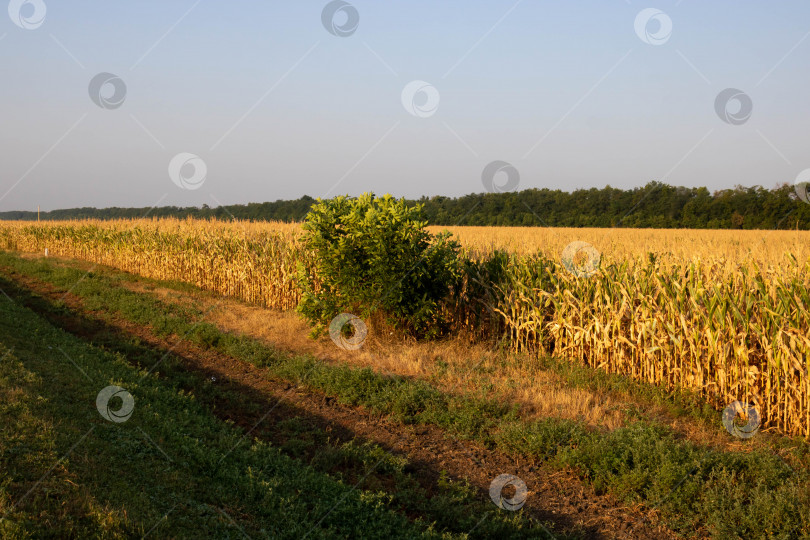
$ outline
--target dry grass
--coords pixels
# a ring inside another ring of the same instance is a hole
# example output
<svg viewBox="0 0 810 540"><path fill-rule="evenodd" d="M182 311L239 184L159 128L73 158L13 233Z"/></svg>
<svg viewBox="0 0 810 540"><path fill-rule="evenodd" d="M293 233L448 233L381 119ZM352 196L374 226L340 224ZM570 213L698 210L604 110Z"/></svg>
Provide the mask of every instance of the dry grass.
<svg viewBox="0 0 810 540"><path fill-rule="evenodd" d="M572 419L582 419L590 425L610 429L618 427L623 421L614 398L580 389L568 387L548 371L533 370L529 377L525 367L514 364L505 366L502 353L480 344L472 345L460 338L433 342L412 342L379 335L372 326L362 349L355 351L347 351L337 348L328 336L313 340L307 337L310 330L306 323L293 312L278 312L247 305L234 301L225 300L205 318L225 331L254 337L287 352L298 354L308 354L323 360L370 368L379 373L386 373L429 380L445 391L476 393L486 387L488 397L520 404L526 417L553 416ZM172 296L171 290L159 294Z"/></svg>
<svg viewBox="0 0 810 540"><path fill-rule="evenodd" d="M593 427L612 429L623 425L622 404L614 397L571 387L550 372L537 369L528 371L526 364L516 362L504 363L504 354L482 344L472 344L460 337L430 342L407 341L387 331L388 335L382 335L372 327L362 349L348 352L337 347L328 336L310 340L308 324L293 312L278 312L228 299L212 299L199 295L192 296L167 288L148 286L135 282L124 282L125 286L137 292L151 294L162 300L181 305L195 305L206 313L205 319L226 332L253 337L281 350L294 354L308 354L322 360L370 368L377 372L417 378L430 381L445 391L475 394L485 388L487 397L519 404L524 415L529 418L556 417L582 420Z"/></svg>
<svg viewBox="0 0 810 540"><path fill-rule="evenodd" d="M126 281L121 284L135 291L154 295L162 300L183 305L193 305L207 313L205 319L224 331L249 336L292 354L309 354L324 361L370 368L376 372L423 379L445 391L460 393L471 393L519 404L522 416L527 419L551 417L583 421L592 428L610 430L626 425L629 419L625 412L632 407L643 407L647 414L668 425L682 437L713 448L739 451L752 449L752 447L687 418L671 416L662 406L634 401L631 397L613 392L597 392L572 386L552 372L535 368L530 357L523 355L515 356L480 345L471 345L464 338L456 337L437 342L418 342L382 336L372 328L362 350L342 351L327 337L310 340L308 326L292 312L279 312L248 305L236 300L208 297L203 294L179 293L175 290Z"/></svg>

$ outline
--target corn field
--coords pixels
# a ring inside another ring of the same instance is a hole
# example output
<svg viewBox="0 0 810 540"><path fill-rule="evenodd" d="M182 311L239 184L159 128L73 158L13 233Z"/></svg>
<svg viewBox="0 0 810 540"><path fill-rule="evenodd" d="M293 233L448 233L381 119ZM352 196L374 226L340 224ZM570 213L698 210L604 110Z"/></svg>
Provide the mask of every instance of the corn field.
<svg viewBox="0 0 810 540"><path fill-rule="evenodd" d="M260 306L283 310L293 309L297 305L300 295L294 281L297 263L300 259L296 226L280 224L259 227L246 223L237 226L223 222L162 219L161 220L48 222L42 225L33 225L29 222L8 222L0 225L0 247L16 251L42 253L47 249L50 255L67 257L105 265L150 278L185 282L223 295L235 297Z"/></svg>
<svg viewBox="0 0 810 540"><path fill-rule="evenodd" d="M506 337L514 349L544 352L671 389L680 388L698 392L715 406L724 407L737 399L756 405L765 427L810 438L810 377L808 373L810 284L810 232L774 231L704 231L452 227L471 262L467 275L446 308L455 328L483 338ZM296 306L300 296L294 277L297 265L308 260L300 245L298 225L163 219L134 221L18 222L0 222L0 247L16 251L43 253L85 260L153 278L181 281L258 305L286 311ZM560 252L574 239L588 241L603 255L598 270L587 276L578 275L560 261Z"/></svg>
<svg viewBox="0 0 810 540"><path fill-rule="evenodd" d="M502 327L514 349L537 350L671 389L682 388L697 391L714 405L722 408L737 399L756 405L764 424L790 434L810 437L810 381L807 358L810 347L808 308L810 264L787 256L783 264L761 268L753 261L732 270L724 259L686 261L667 265L648 257L606 266L590 277L577 277L555 261L541 256L505 256L486 303L503 322ZM471 279L484 283L492 273L491 267L479 270ZM460 305L474 306L476 293L460 300ZM468 311L466 320L475 320Z"/></svg>

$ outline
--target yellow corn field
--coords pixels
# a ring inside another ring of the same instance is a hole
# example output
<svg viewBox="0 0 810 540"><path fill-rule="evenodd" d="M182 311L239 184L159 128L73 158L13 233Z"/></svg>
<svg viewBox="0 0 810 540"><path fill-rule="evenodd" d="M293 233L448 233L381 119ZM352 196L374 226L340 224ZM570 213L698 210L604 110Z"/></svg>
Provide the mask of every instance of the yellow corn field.
<svg viewBox="0 0 810 540"><path fill-rule="evenodd" d="M297 305L300 295L293 279L301 252L297 241L298 226L279 223L258 225L246 223L237 225L223 222L162 219L158 220L75 221L49 222L38 225L27 222L7 222L0 225L0 248L25 252L43 252L47 248L50 255L68 257L105 265L150 278L185 282L220 294L234 297L265 307L283 310L292 309Z"/></svg>
<svg viewBox="0 0 810 540"><path fill-rule="evenodd" d="M788 434L810 437L810 375L807 368L810 349L810 231L714 231L452 227L470 259L491 262L494 250L502 250L498 280L483 266L469 279L464 298L448 309L458 328L471 327L484 307L498 320L497 332L505 334L514 348L543 351L670 389L683 388L699 392L712 404L723 407L736 399L752 403L759 409L764 425ZM301 297L294 279L297 263L305 261L296 224L203 221L163 219L130 221L0 222L0 248L70 257L106 265L148 277L181 281L267 307L289 311ZM559 259L564 247L574 240L590 242L602 256L599 270L586 277L568 271Z"/></svg>

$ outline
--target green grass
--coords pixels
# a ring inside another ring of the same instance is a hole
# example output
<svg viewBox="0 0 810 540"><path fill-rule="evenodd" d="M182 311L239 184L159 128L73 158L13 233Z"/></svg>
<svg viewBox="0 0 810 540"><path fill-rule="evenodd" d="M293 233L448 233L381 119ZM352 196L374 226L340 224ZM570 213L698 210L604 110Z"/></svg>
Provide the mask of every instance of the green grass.
<svg viewBox="0 0 810 540"><path fill-rule="evenodd" d="M372 538L463 537L437 534L425 523L414 523L390 509L391 497L381 492L359 490L284 455L281 450L257 441L245 441L241 431L216 419L189 396L156 377L142 378L143 372L131 367L122 356L101 351L51 326L31 312L4 299L0 303L0 340L4 348L0 371L2 434L0 445L0 534L3 538L56 537L74 538L142 536L154 528L155 537L240 537L243 531L251 537L299 538L308 533L311 538L357 537ZM96 394L109 383L123 386L137 398L135 412L128 422L118 424L105 421L95 409Z"/></svg>
<svg viewBox="0 0 810 540"><path fill-rule="evenodd" d="M297 416L271 427L284 435L284 444L278 447L239 438L240 430L214 419L206 406L220 399L250 405L241 393L222 389L203 378L180 369L168 358L164 363L162 376L142 378L145 372L131 367L132 360L150 365L163 358L163 352L109 333L92 347L54 328L31 312L3 299L0 303L0 343L14 348L0 363L0 388L3 437L0 446L0 517L11 511L0 524L0 537L20 538L47 535L82 538L143 536L155 524L161 523L154 535L184 537L199 533L207 537L241 537L241 528L251 536L278 538L303 536L332 505L337 506L309 537L468 538L504 537L515 538L545 538L543 528L523 514L500 511L467 486L446 482L430 496L407 470L409 463L372 444L354 442L329 444L324 433ZM94 393L113 381L137 395L137 414L124 424L108 424L97 414ZM70 448L73 437L82 442L45 482L15 509L14 504ZM50 315L66 316L65 307L51 306ZM301 501L299 507L286 505L292 498ZM93 385L82 373L99 382ZM29 336L37 336L35 346Z"/></svg>
<svg viewBox="0 0 810 540"><path fill-rule="evenodd" d="M793 470L778 457L768 452L716 452L679 439L670 429L653 422L640 421L608 433L591 432L579 423L551 418L530 422L520 420L514 407L470 396L446 395L422 381L379 375L369 370L329 364L304 356L287 355L247 337L228 334L211 325L147 296L121 288L108 275L90 275L71 290L102 316L120 316L137 323L154 327L158 332L177 334L200 346L207 347L268 369L269 373L332 395L344 403L362 405L381 414L388 414L405 423L431 423L458 435L479 441L506 452L549 460L554 466L575 468L599 490L608 490L628 502L641 502L661 509L671 527L687 535L698 529L723 538L810 538L810 478L806 469ZM0 264L66 289L74 285L83 271L23 260L7 254L0 256Z"/></svg>

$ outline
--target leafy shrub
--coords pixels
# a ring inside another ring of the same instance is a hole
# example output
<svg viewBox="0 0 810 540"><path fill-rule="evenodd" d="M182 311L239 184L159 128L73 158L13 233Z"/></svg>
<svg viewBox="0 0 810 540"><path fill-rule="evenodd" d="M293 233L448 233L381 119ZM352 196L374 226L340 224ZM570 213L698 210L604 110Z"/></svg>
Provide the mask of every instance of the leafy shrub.
<svg viewBox="0 0 810 540"><path fill-rule="evenodd" d="M304 227L304 243L315 258L312 265L299 264L298 280L304 294L297 310L320 332L340 312L350 312L365 319L378 312L384 314L393 325L402 327L418 337L430 337L441 333L444 323L440 315L440 304L459 275L458 243L449 239L449 232L433 236L425 230L426 222L422 217L422 206L408 206L403 198L398 200L389 195L377 199L372 192L356 198L341 196L328 200L318 200L307 215Z"/></svg>

